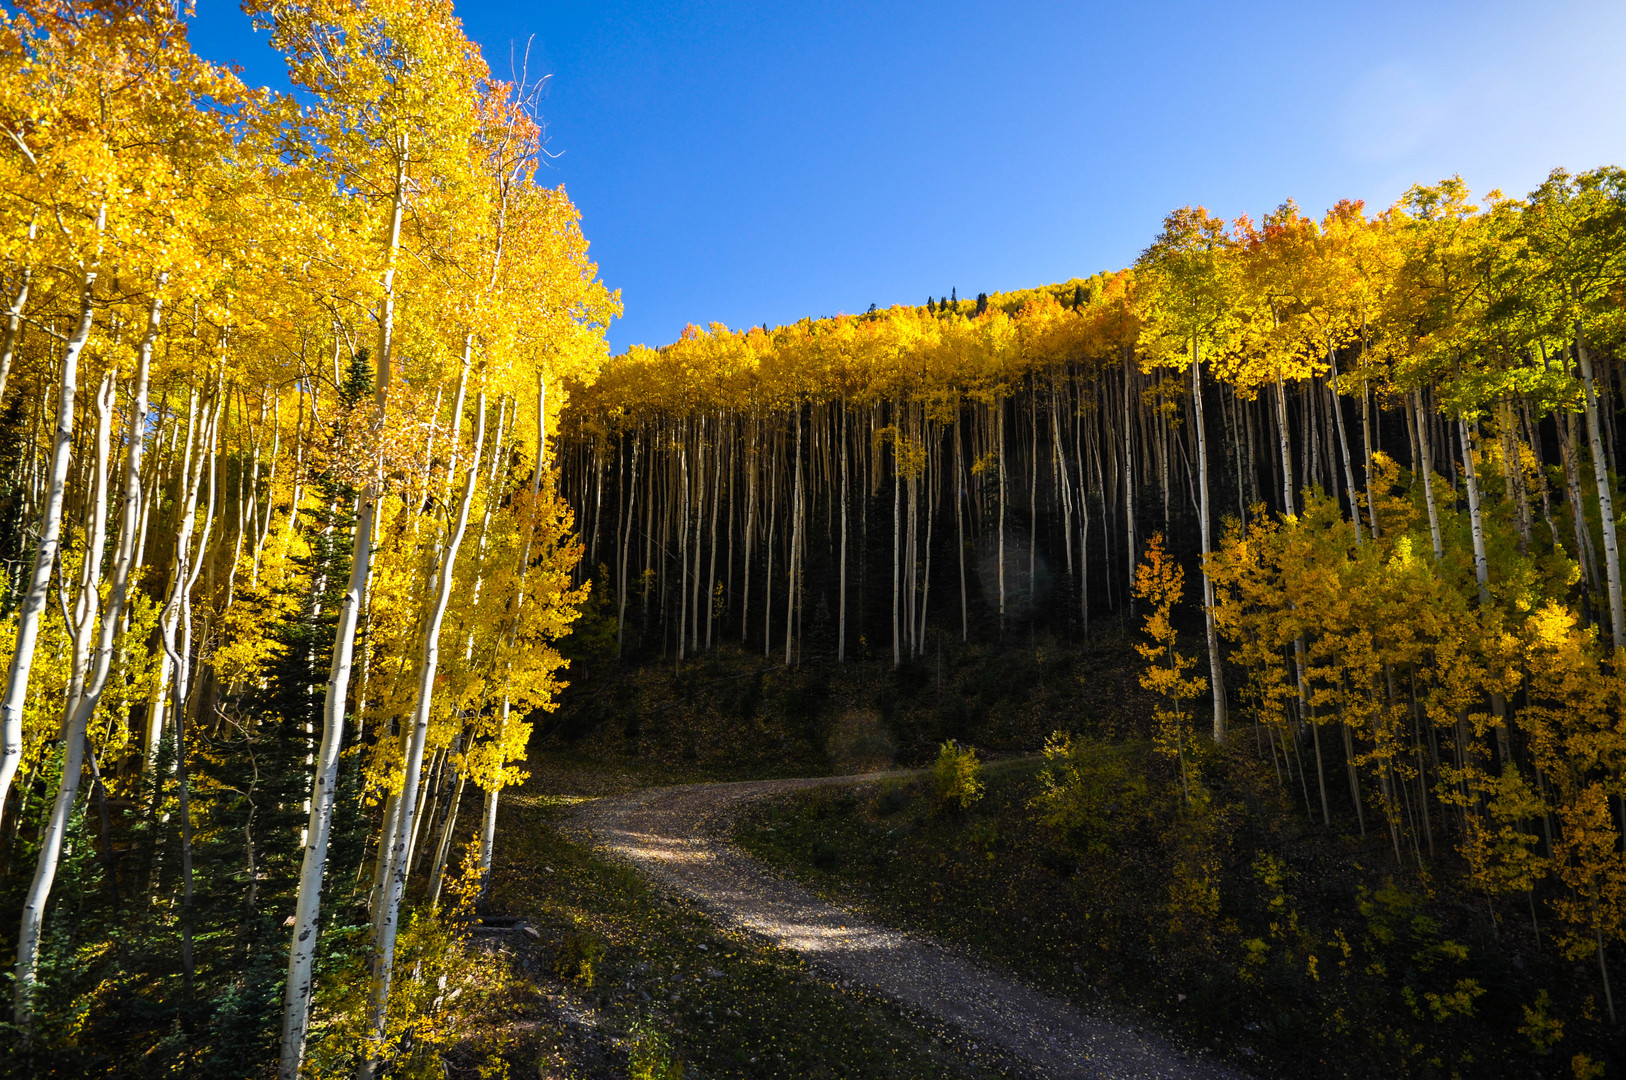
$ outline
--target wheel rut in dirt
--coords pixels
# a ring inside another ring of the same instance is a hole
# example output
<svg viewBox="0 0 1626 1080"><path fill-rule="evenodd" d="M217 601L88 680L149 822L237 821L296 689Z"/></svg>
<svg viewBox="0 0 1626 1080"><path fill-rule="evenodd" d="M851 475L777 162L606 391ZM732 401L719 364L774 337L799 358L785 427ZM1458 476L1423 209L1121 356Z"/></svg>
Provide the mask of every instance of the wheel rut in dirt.
<svg viewBox="0 0 1626 1080"><path fill-rule="evenodd" d="M662 886L693 901L722 922L751 931L800 954L840 983L875 990L1007 1053L1044 1078L1146 1078L1242 1080L1242 1075L1215 1061L1185 1053L1157 1034L1083 1011L972 962L925 936L884 927L860 914L824 901L800 885L773 874L728 841L726 828L734 810L751 800L828 784L871 782L902 774L880 773L859 776L703 784L651 789L581 803L568 827Z"/></svg>

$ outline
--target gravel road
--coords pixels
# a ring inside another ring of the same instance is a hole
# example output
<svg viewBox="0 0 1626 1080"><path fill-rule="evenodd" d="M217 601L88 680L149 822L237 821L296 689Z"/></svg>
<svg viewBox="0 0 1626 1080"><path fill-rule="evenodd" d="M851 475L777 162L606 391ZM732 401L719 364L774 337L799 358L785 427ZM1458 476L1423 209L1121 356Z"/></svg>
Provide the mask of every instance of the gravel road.
<svg viewBox="0 0 1626 1080"><path fill-rule="evenodd" d="M1089 1014L972 963L929 938L884 928L851 911L825 902L805 889L771 873L726 840L730 811L752 799L833 783L879 780L892 773L865 776L690 785L644 790L581 803L569 827L609 854L630 863L654 882L691 899L721 921L753 931L804 956L839 981L869 987L963 1030L969 1037L1002 1048L1045 1078L1243 1078L1218 1062L1189 1055L1154 1034Z"/></svg>

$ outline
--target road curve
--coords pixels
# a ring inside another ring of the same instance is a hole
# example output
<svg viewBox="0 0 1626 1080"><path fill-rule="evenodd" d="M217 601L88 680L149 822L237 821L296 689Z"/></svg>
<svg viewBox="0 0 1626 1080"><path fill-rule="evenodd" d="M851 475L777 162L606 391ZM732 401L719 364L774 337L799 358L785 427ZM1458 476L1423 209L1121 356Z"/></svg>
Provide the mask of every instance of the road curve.
<svg viewBox="0 0 1626 1080"><path fill-rule="evenodd" d="M1001 1047L1045 1078L1145 1078L1241 1080L1241 1075L1216 1062L1186 1054L1156 1035L1089 1014L970 962L926 937L885 928L852 911L825 902L797 884L775 876L725 839L730 812L748 800L826 784L883 779L891 773L865 776L702 784L650 789L592 800L579 805L567 828L666 888L693 900L719 920L755 932L804 956L843 982L864 985L960 1028L971 1038Z"/></svg>

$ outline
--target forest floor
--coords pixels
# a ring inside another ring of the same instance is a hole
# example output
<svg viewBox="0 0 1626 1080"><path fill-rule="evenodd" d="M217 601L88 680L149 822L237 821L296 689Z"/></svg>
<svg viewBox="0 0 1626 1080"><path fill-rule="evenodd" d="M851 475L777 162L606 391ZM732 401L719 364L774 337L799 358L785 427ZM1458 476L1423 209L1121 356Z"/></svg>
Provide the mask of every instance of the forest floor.
<svg viewBox="0 0 1626 1080"><path fill-rule="evenodd" d="M471 1016L480 1037L446 1059L452 1077L538 1077L542 1080L677 1080L790 1080L859 1077L910 1080L944 1077L987 1080L1024 1073L994 1046L979 1045L924 1012L863 988L847 987L799 953L744 929L716 922L694 900L652 885L626 864L593 849L575 826L581 806L637 797L652 786L717 776L636 762L611 764L552 751L532 754L530 781L504 798L490 909L474 940L508 976ZM492 1071L493 1050L508 1071Z"/></svg>
<svg viewBox="0 0 1626 1080"><path fill-rule="evenodd" d="M1086 1013L967 960L930 938L885 927L847 908L824 902L806 889L774 875L727 840L733 817L744 802L830 784L883 780L909 774L885 773L862 776L702 784L654 789L589 801L577 807L571 827L661 886L694 901L725 926L762 936L778 947L802 955L841 986L871 989L957 1028L977 1046L989 1043L1020 1059L1025 1071L1041 1077L1230 1077L1238 1074L1215 1062L1177 1050L1167 1039L1124 1021Z"/></svg>

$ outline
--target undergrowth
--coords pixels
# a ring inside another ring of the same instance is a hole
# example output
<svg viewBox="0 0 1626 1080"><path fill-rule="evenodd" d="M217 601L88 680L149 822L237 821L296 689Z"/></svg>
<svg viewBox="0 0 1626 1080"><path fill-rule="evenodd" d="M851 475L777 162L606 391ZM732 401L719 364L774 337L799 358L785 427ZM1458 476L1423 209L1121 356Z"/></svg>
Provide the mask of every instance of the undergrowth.
<svg viewBox="0 0 1626 1080"><path fill-rule="evenodd" d="M1594 973L1562 960L1508 921L1494 927L1474 898L1449 892L1431 875L1396 867L1383 840L1305 830L1247 751L1203 750L1204 789L1187 811L1176 776L1145 742L1053 741L1046 759L1003 760L981 770L984 796L947 814L932 775L852 789L817 789L755 804L740 819L736 838L752 854L797 876L831 899L856 903L886 922L939 935L985 960L1093 1011L1153 1012L1187 1044L1216 1049L1254 1075L1380 1077L1571 1077L1621 1057L1620 1036L1606 1027L1591 993Z"/></svg>

